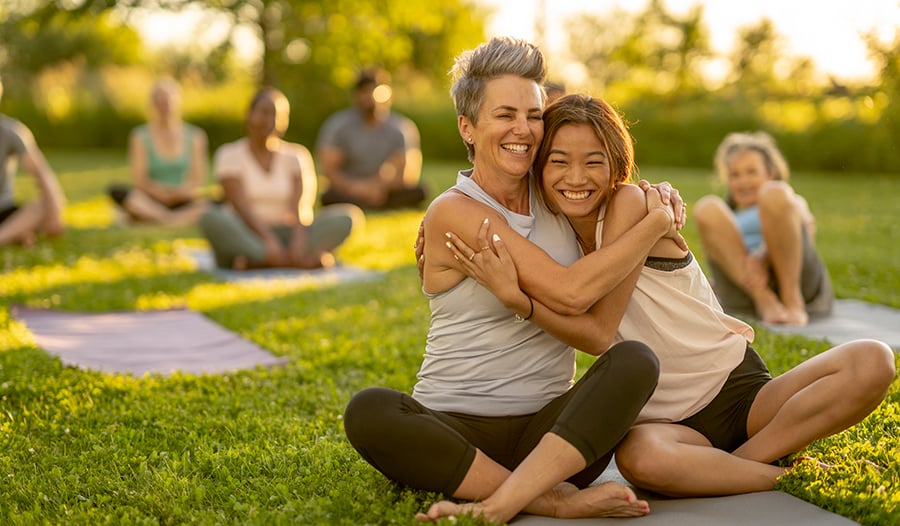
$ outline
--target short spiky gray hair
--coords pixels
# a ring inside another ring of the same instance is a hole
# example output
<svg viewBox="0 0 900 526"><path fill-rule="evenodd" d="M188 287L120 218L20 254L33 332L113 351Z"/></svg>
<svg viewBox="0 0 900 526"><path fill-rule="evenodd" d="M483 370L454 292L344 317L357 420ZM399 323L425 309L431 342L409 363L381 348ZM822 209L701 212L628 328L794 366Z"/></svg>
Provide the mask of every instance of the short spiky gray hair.
<svg viewBox="0 0 900 526"><path fill-rule="evenodd" d="M488 81L504 75L515 75L535 82L538 86L542 86L546 76L547 68L542 54L538 47L526 41L510 37L494 37L489 41L480 45L473 50L465 51L456 57L455 63L450 72L453 81L450 91L458 115L468 118L473 124L477 124L478 114L484 98L485 87ZM474 145L465 142L470 161L474 158Z"/></svg>

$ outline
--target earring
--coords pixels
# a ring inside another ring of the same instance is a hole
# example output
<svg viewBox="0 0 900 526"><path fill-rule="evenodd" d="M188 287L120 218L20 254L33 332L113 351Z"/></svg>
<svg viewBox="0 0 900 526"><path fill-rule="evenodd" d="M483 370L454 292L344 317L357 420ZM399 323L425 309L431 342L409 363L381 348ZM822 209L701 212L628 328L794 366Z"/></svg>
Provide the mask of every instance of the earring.
<svg viewBox="0 0 900 526"><path fill-rule="evenodd" d="M467 142L472 143L472 139L473 140L471 136L470 136L466 138Z"/></svg>

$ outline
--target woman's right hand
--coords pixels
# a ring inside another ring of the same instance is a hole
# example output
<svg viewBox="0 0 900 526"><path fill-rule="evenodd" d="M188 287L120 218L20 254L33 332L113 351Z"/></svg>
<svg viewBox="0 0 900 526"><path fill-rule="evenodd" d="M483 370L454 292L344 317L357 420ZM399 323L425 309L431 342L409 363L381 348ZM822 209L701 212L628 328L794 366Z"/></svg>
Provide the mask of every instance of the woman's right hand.
<svg viewBox="0 0 900 526"><path fill-rule="evenodd" d="M501 239L495 234L489 242L489 220L485 219L479 229L477 237L479 249L475 251L453 233L447 233L447 246L452 252L459 265L459 270L489 290L507 307L511 308L521 303L521 299L523 295L518 283L518 274L513 260Z"/></svg>
<svg viewBox="0 0 900 526"><path fill-rule="evenodd" d="M284 267L288 266L288 253L278 240L272 237L268 237L264 239L265 254L264 252L264 259L267 265L271 267Z"/></svg>

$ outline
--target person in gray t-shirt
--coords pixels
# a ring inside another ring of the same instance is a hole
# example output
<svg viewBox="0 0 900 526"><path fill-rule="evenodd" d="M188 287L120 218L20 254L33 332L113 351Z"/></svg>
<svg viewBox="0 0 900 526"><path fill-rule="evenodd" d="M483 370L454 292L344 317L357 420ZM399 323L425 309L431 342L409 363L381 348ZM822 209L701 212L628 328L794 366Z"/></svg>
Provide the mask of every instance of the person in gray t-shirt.
<svg viewBox="0 0 900 526"><path fill-rule="evenodd" d="M362 72L353 91L355 106L337 112L327 119L320 130L317 145L318 164L329 183L329 188L322 196L322 204L351 203L369 209L385 209L417 206L425 200L426 192L419 182L422 162L418 129L410 119L391 111L392 93L386 73L380 70L370 69Z"/></svg>
<svg viewBox="0 0 900 526"><path fill-rule="evenodd" d="M63 232L62 211L65 204L65 198L54 173L49 166L28 128L17 120L0 114L0 246L15 243L30 245L35 242L37 234L58 235ZM14 189L14 182L19 160L23 168L34 177L40 198L24 204L15 202ZM0 83L0 96L2 96L2 83Z"/></svg>

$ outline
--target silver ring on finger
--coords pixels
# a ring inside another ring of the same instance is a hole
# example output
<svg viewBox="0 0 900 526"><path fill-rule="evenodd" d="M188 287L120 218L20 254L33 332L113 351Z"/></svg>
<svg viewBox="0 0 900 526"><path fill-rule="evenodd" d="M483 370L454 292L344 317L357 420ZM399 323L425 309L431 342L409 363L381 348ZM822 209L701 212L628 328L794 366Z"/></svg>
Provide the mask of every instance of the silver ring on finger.
<svg viewBox="0 0 900 526"><path fill-rule="evenodd" d="M468 259L470 262L474 260L474 258L477 253L478 252L473 252L469 257Z"/></svg>

